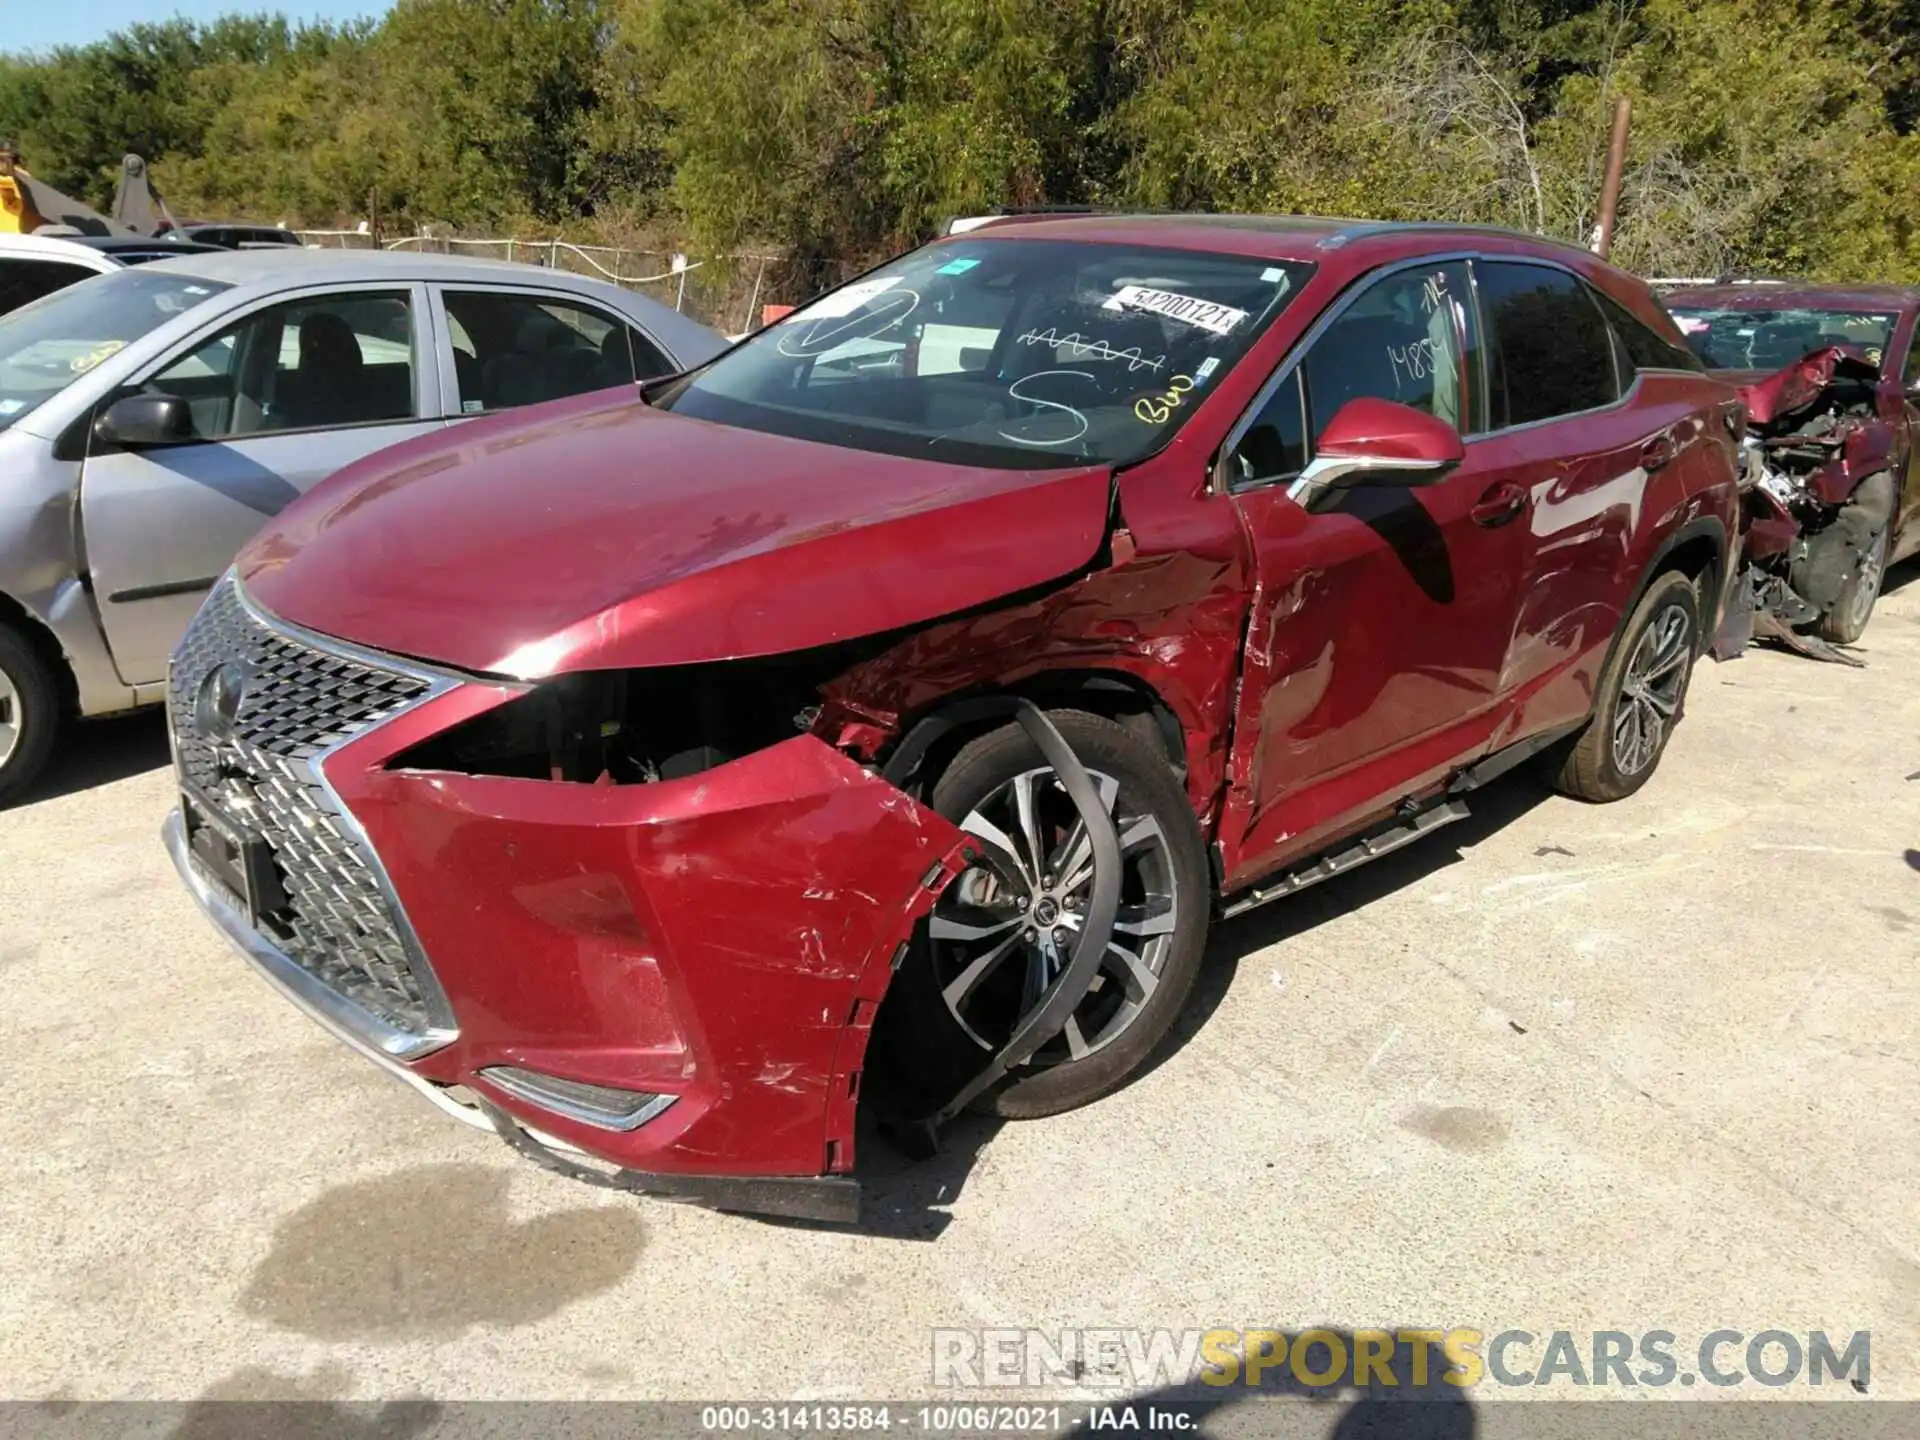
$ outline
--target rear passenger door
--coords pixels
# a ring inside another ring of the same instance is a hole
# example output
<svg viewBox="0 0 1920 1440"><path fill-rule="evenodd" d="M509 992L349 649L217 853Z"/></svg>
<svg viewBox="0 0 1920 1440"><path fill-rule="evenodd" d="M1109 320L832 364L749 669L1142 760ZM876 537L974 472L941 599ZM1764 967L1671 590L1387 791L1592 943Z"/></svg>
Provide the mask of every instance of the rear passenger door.
<svg viewBox="0 0 1920 1440"><path fill-rule="evenodd" d="M207 590L266 519L344 464L441 425L438 378L425 325L424 286L386 286L309 292L218 321L101 404L140 391L187 399L196 424L191 442L121 450L91 438L82 471L81 498L88 563L104 628L123 681L137 685L163 679L169 654Z"/></svg>
<svg viewBox="0 0 1920 1440"><path fill-rule="evenodd" d="M1677 370L1695 365L1692 357L1663 341L1569 270L1543 262L1485 258L1474 261L1474 278L1488 345L1488 427L1471 448L1526 480L1529 510L1521 610L1501 687L1516 703L1513 737L1575 722L1589 712L1593 682L1635 583L1636 540L1656 518L1657 493L1677 478L1669 468L1694 464L1700 421L1690 385L1643 385L1639 373L1666 360Z"/></svg>
<svg viewBox="0 0 1920 1440"><path fill-rule="evenodd" d="M611 311L571 294L490 287L435 287L445 338L443 354L443 400L449 416L483 414L636 383L679 368L653 339Z"/></svg>

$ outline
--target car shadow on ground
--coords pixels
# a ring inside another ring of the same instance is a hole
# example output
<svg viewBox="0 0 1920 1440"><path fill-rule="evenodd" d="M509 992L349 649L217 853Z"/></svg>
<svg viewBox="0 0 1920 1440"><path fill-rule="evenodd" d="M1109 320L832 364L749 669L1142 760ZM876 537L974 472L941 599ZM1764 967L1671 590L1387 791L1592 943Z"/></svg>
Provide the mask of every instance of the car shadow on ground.
<svg viewBox="0 0 1920 1440"><path fill-rule="evenodd" d="M167 766L171 760L163 708L157 708L67 725L43 775L23 792L13 808L25 808Z"/></svg>
<svg viewBox="0 0 1920 1440"><path fill-rule="evenodd" d="M1192 996L1163 1043L1135 1078L1146 1076L1177 1054L1206 1024L1231 988L1242 959L1304 936L1323 925L1358 910L1463 859L1464 853L1554 796L1542 782L1523 768L1468 796L1468 817L1350 872L1214 925L1206 957Z"/></svg>
<svg viewBox="0 0 1920 1440"><path fill-rule="evenodd" d="M1230 920L1216 922L1193 994L1166 1038L1134 1079L1142 1078L1179 1053L1203 1029L1228 994L1242 959L1304 936L1324 924L1366 906L1463 859L1466 852L1554 795L1524 768L1472 794L1468 817L1349 873ZM1005 1122L993 1116L966 1114L941 1130L939 1151L930 1158L915 1160L894 1145L864 1105L856 1145L864 1199L859 1231L886 1239L936 1240L950 1222L952 1209L978 1157ZM774 1219L773 1224L808 1224Z"/></svg>

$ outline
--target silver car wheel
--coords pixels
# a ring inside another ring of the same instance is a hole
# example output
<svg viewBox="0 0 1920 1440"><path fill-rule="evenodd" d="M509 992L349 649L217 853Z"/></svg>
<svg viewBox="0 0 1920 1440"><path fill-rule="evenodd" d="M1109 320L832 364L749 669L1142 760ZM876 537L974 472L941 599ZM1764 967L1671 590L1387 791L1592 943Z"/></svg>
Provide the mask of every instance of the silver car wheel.
<svg viewBox="0 0 1920 1440"><path fill-rule="evenodd" d="M1692 623L1684 606L1673 604L1658 612L1642 633L1627 666L1613 720L1612 753L1615 766L1623 776L1637 775L1656 759L1667 732L1678 713L1692 650Z"/></svg>
<svg viewBox="0 0 1920 1440"><path fill-rule="evenodd" d="M936 977L949 1012L969 1037L985 1050L998 1049L1063 969L1079 936L1094 876L1091 847L1071 801L1050 768L1023 772L996 789L961 821L960 828L979 840L984 855L944 893L929 920ZM1057 1040L1049 1043L1029 1062L1038 1066L1083 1059L1113 1042L1133 1024L1161 981L1179 920L1171 847L1157 818L1133 805L1112 776L1090 772L1119 833L1124 865L1120 908L1099 974Z"/></svg>
<svg viewBox="0 0 1920 1440"><path fill-rule="evenodd" d="M0 767L5 767L20 743L22 716L22 701L17 685L4 669L0 669Z"/></svg>
<svg viewBox="0 0 1920 1440"><path fill-rule="evenodd" d="M1888 531L1883 529L1862 558L1849 609L1850 628L1856 631L1864 628L1878 597L1884 577Z"/></svg>

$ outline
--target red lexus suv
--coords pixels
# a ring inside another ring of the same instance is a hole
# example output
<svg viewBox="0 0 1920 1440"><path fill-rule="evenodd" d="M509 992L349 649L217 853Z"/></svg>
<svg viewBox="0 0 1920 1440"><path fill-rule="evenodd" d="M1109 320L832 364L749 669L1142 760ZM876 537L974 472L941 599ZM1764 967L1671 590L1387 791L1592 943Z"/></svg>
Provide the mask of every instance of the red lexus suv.
<svg viewBox="0 0 1920 1440"><path fill-rule="evenodd" d="M1338 873L1459 817L1473 788L1532 758L1570 795L1608 801L1638 790L1657 766L1736 563L1739 409L1643 285L1582 251L1506 232L1265 217L1010 217L914 251L817 300L688 375L452 426L352 465L285 510L218 585L173 659L169 705L182 799L165 839L198 904L264 976L331 1031L444 1106L565 1174L731 1208L844 1220L857 1215L853 1122L865 1102L918 1142L965 1105L1032 1117L1093 1100L1138 1070L1188 999L1210 922Z"/></svg>

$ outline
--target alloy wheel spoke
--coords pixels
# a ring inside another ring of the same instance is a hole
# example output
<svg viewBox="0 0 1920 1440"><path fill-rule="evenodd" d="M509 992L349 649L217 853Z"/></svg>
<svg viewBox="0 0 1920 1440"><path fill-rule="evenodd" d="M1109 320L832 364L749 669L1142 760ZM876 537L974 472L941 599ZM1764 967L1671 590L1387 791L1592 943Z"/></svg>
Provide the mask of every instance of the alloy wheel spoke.
<svg viewBox="0 0 1920 1440"><path fill-rule="evenodd" d="M1144 1003L1157 986L1159 979L1139 954L1116 943L1110 942L1103 960L1117 960L1119 965L1105 964L1104 967L1119 978L1129 998L1137 1003Z"/></svg>
<svg viewBox="0 0 1920 1440"><path fill-rule="evenodd" d="M1078 1060L1085 1057L1089 1052L1090 1048L1079 1023L1077 1016L1069 1016L1064 1029L1064 1033L1071 1059Z"/></svg>
<svg viewBox="0 0 1920 1440"><path fill-rule="evenodd" d="M0 763L10 757L18 741L20 707L17 689L4 671L0 671Z"/></svg>
<svg viewBox="0 0 1920 1440"><path fill-rule="evenodd" d="M1615 748L1615 761L1625 772L1634 773L1639 769L1639 754L1642 734L1641 707L1633 696L1626 696L1626 702L1621 708L1620 732L1616 735Z"/></svg>
<svg viewBox="0 0 1920 1440"><path fill-rule="evenodd" d="M1092 853L1084 821L1077 818L1067 836L1055 854L1053 868L1055 875L1069 877L1060 884L1063 890L1070 891L1078 887L1090 873ZM1118 782L1111 777L1097 774L1094 778L1099 798L1106 813L1112 815L1118 797Z"/></svg>
<svg viewBox="0 0 1920 1440"><path fill-rule="evenodd" d="M1685 661L1685 647L1682 645L1674 649L1670 655L1658 660L1645 671L1641 678L1645 681L1652 681L1673 674Z"/></svg>
<svg viewBox="0 0 1920 1440"><path fill-rule="evenodd" d="M942 992L947 1004L957 1013L978 986L1014 948L1020 937L1015 934L970 962Z"/></svg>
<svg viewBox="0 0 1920 1440"><path fill-rule="evenodd" d="M1043 929L1028 946L1028 963L1020 1012L1023 1017L1031 1012L1039 1004L1054 976L1060 968L1058 951L1051 936Z"/></svg>
<svg viewBox="0 0 1920 1440"><path fill-rule="evenodd" d="M1650 697L1643 697L1640 729L1642 738L1640 759L1643 766L1651 761L1658 748L1665 731L1665 723L1655 707L1651 704Z"/></svg>
<svg viewBox="0 0 1920 1440"><path fill-rule="evenodd" d="M1037 876L1044 872L1046 857L1040 839L1035 789L1035 782L1039 775L1047 772L1027 772L1014 778L1013 789L1016 817L1021 835L1026 847L1025 851L1030 873Z"/></svg>
<svg viewBox="0 0 1920 1440"><path fill-rule="evenodd" d="M1018 847L1013 840L975 809L961 821L959 828L979 840L997 855L1008 868L1010 875L1020 877L1029 888L1037 887L1038 879L1022 859Z"/></svg>
<svg viewBox="0 0 1920 1440"><path fill-rule="evenodd" d="M1118 908L1113 930L1140 936L1171 934L1176 930L1176 915L1171 897L1156 896L1139 905L1124 905Z"/></svg>
<svg viewBox="0 0 1920 1440"><path fill-rule="evenodd" d="M990 938L1020 923L1022 917L1018 916L988 924L973 924L936 913L930 918L930 935L937 940L960 941L976 941Z"/></svg>
<svg viewBox="0 0 1920 1440"><path fill-rule="evenodd" d="M1635 698L1662 718L1672 717L1676 712L1678 707L1678 696L1667 696L1650 685L1644 685L1635 691Z"/></svg>
<svg viewBox="0 0 1920 1440"><path fill-rule="evenodd" d="M1126 820L1118 826L1119 849L1124 857L1151 841L1162 840L1164 834L1158 821L1151 814ZM1090 850L1083 864L1066 873L1060 887L1064 893L1073 893L1091 880L1092 870Z"/></svg>

